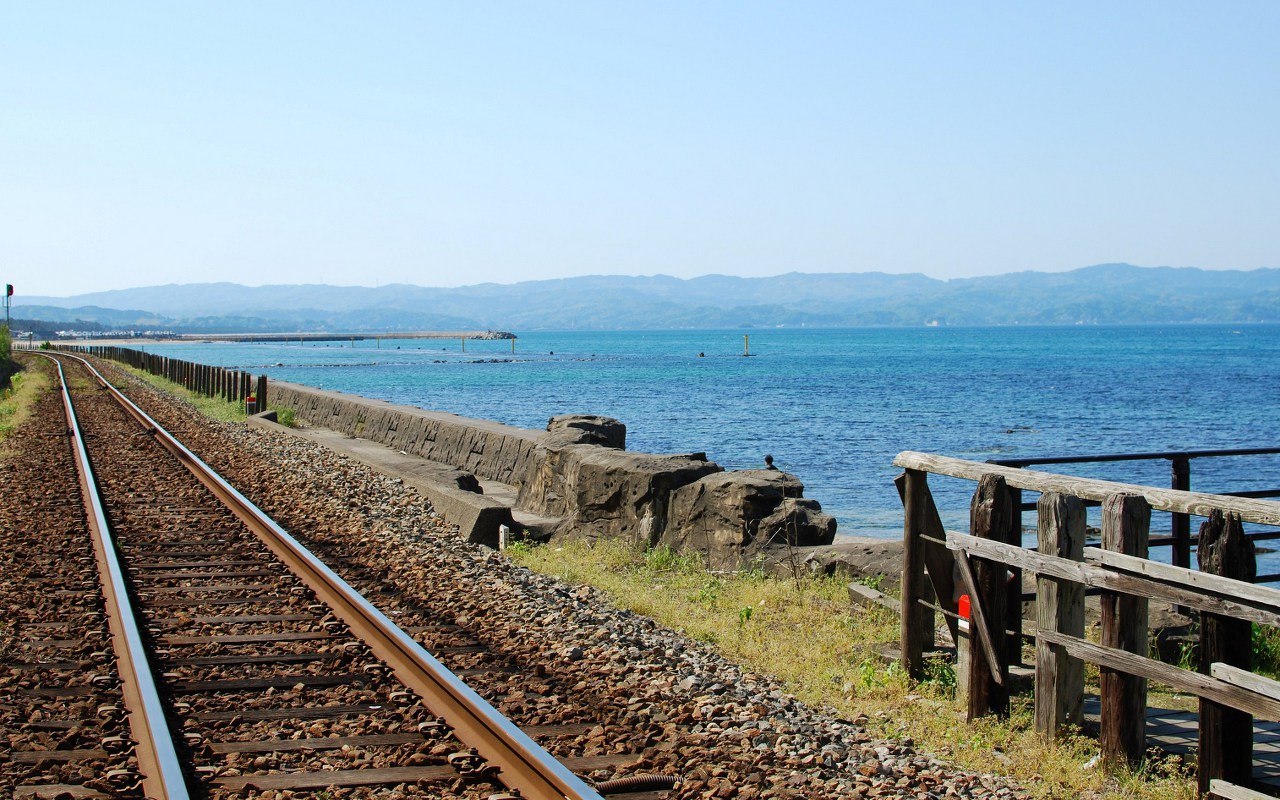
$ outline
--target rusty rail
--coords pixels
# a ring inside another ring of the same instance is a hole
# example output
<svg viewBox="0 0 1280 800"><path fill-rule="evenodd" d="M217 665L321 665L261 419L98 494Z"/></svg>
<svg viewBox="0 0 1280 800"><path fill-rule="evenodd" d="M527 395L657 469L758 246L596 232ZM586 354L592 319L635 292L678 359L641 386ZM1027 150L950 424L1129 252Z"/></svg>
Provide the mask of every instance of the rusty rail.
<svg viewBox="0 0 1280 800"><path fill-rule="evenodd" d="M134 750L145 796L165 800L181 800L190 796L186 784L136 619L110 527L106 517L61 363L58 359L45 356L56 364L86 512L87 523L91 531L117 663L123 696L135 745Z"/></svg>

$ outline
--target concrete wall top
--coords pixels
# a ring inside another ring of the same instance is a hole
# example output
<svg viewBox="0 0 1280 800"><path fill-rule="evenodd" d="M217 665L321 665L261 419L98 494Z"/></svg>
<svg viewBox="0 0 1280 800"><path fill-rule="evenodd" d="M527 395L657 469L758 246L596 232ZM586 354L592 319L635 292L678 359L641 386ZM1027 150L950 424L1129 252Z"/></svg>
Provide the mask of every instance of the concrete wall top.
<svg viewBox="0 0 1280 800"><path fill-rule="evenodd" d="M472 419L445 412L431 411L345 393L275 380L268 389L268 405L292 408L298 419L352 436L379 442L403 451L469 471L482 478L517 485L524 481L544 432L486 420Z"/></svg>
<svg viewBox="0 0 1280 800"><path fill-rule="evenodd" d="M489 420L469 418L447 412L432 411L419 408L332 390L327 390L290 382L273 380L270 385L272 389L284 389L302 394L381 409L391 410L409 416L434 420L526 440L537 445L545 431L521 428Z"/></svg>

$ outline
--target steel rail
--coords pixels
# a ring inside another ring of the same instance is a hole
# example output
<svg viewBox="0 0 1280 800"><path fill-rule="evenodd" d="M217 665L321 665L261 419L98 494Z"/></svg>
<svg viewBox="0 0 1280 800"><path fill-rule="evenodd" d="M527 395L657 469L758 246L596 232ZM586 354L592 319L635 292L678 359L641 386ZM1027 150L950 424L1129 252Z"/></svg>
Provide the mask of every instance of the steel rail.
<svg viewBox="0 0 1280 800"><path fill-rule="evenodd" d="M112 385L86 360L68 355L81 362L122 406L143 425L277 555L381 659L407 687L419 694L427 708L450 724L459 740L473 748L494 768L502 782L529 800L602 800L602 795L546 751L475 692L314 555Z"/></svg>
<svg viewBox="0 0 1280 800"><path fill-rule="evenodd" d="M97 561L122 691L144 794L158 800L186 800L190 795L142 639L110 527L105 515L96 479L91 466L62 366L57 358L44 356L56 364L69 433L73 440L80 486Z"/></svg>

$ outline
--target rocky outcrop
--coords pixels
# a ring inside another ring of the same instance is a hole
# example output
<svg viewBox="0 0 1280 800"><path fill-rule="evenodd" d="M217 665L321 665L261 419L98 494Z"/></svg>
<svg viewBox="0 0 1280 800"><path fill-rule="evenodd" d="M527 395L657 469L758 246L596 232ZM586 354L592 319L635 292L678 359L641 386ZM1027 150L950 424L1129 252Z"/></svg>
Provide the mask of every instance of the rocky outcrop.
<svg viewBox="0 0 1280 800"><path fill-rule="evenodd" d="M559 532L599 538L623 538L648 545L656 544L667 527L671 495L675 490L704 476L721 471L721 467L705 458L705 454L667 455L632 453L591 444L561 444L550 436L539 449L534 468L521 484L517 505L538 514L561 517L564 521Z"/></svg>
<svg viewBox="0 0 1280 800"><path fill-rule="evenodd" d="M862 537L849 537L846 542L842 536L842 543L800 551L794 555L806 571L813 574L842 577L851 580L874 582L882 591L894 591L899 587L903 556L903 545L900 539L887 540Z"/></svg>
<svg viewBox="0 0 1280 800"><path fill-rule="evenodd" d="M775 470L742 470L708 475L678 489L672 494L668 525L661 538L661 542L681 551L697 550L704 554L710 567L718 569L737 569L750 563L770 547L785 546L804 547L831 544L836 530L836 519L822 512L817 501L803 499L803 484L793 475Z"/></svg>
<svg viewBox="0 0 1280 800"><path fill-rule="evenodd" d="M547 445L590 444L621 450L625 450L626 426L618 420L612 418L594 415L560 415L550 419L547 426L547 432L542 441Z"/></svg>

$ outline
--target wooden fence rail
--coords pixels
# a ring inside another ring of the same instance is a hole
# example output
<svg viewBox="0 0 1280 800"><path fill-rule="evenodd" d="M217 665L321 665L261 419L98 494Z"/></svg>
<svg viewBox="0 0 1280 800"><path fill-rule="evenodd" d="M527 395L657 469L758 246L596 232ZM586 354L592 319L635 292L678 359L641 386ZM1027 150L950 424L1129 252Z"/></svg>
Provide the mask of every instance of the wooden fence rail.
<svg viewBox="0 0 1280 800"><path fill-rule="evenodd" d="M115 346L54 345L57 350L82 353L119 362L178 383L190 391L210 398L219 397L225 401L246 403L246 407L256 411L267 409L267 375L252 375L247 372L200 364L134 349Z"/></svg>
<svg viewBox="0 0 1280 800"><path fill-rule="evenodd" d="M1150 461L1167 461L1170 467L1171 487L1176 490L1189 490L1191 485L1191 465L1193 460L1202 460L1262 455L1280 455L1280 448L1258 448L1166 451L1137 453L1083 455L1001 459L992 459L986 463L1019 468L1065 464L1093 464ZM1190 567L1190 518L1188 514L1173 512L1170 521L1171 536L1150 540L1150 546L1167 545L1172 547L1171 561L1175 566ZM1280 488L1240 492L1222 492L1230 496L1251 497L1280 497ZM1034 504L1024 504L1022 509L1034 509Z"/></svg>
<svg viewBox="0 0 1280 800"><path fill-rule="evenodd" d="M1022 639L1012 621L1021 617L1020 571L1027 570L1037 576L1035 714L1037 730L1048 738L1083 719L1084 661L1100 666L1100 743L1103 759L1111 763L1137 763L1145 753L1146 683L1150 679L1200 697L1199 779L1201 791L1238 798L1251 790L1253 717L1280 721L1280 683L1251 672L1251 624L1280 626L1280 590L1251 583L1256 570L1252 542L1244 535L1242 522L1280 526L1280 502L1150 487L1045 473L904 451L893 462L906 471L898 482L904 505L904 561L902 587L902 663L914 675L921 674L926 641L920 630L929 582L952 629L959 594L969 594L974 645L968 652L969 717L1008 713L1008 668ZM1148 604L1155 599L1201 612L1198 673L1149 658ZM1152 509L1204 516L1198 547L1200 571L1146 560ZM970 534L944 530L927 483L929 473L977 481L970 512ZM1022 489L1036 492L1038 551L1022 548L1019 512ZM1084 638L1084 594L1086 587L1100 590L1101 634L1098 644ZM1102 548L1085 548L1085 500L1102 504Z"/></svg>

